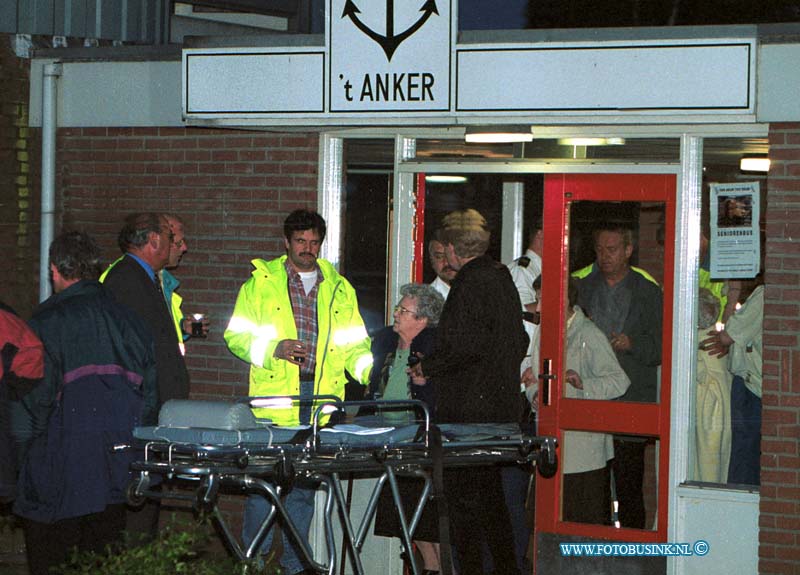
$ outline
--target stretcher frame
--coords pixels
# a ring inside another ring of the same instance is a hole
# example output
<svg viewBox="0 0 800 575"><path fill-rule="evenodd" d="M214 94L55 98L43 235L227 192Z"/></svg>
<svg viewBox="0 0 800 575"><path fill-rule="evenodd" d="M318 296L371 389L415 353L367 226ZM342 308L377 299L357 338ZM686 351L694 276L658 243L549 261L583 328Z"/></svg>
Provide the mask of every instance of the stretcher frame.
<svg viewBox="0 0 800 575"><path fill-rule="evenodd" d="M320 573L334 574L337 558L332 517L337 514L344 538L342 553L349 553L356 575L364 575L360 554L377 509L380 492L388 483L401 529L401 543L406 557L411 557L413 535L433 490L432 472L437 464L444 468L496 465L525 465L534 467L545 477L553 476L557 466L555 438L520 435L460 441L438 441L440 431L446 436L448 426L433 426L427 405L419 401L342 401L337 398L313 398L316 403L309 435L287 443L243 444L223 446L162 440L148 440L144 446L144 460L132 463L134 478L128 489L128 501L136 506L146 499L190 501L198 512L208 515L216 522L230 550L246 565L253 562L266 535L279 518L312 569ZM395 443L363 440L354 443L326 441L320 420L331 408L344 411L362 409L394 410L404 408L420 411L424 415L413 440ZM327 555L324 561L318 561L295 525L283 502L283 497L298 477L318 483L324 494L323 522ZM252 542L246 546L234 533L217 506L219 494L226 491L263 495L273 506L260 525ZM342 488L342 473L378 477L356 531ZM423 479L423 488L410 518L406 518L397 480L398 475ZM153 489L164 480L169 486L196 485L193 492L175 489ZM416 561L409 560L411 574L419 575ZM247 402L273 398L242 398Z"/></svg>

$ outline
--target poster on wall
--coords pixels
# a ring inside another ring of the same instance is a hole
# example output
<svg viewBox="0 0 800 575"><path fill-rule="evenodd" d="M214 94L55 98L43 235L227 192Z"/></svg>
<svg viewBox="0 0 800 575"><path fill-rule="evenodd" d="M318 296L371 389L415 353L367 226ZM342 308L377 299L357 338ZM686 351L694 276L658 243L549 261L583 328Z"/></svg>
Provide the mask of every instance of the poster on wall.
<svg viewBox="0 0 800 575"><path fill-rule="evenodd" d="M758 181L746 183L715 183L710 185L710 213L711 235L710 250L711 276L715 278L751 278L758 274L760 265L759 205L760 190Z"/></svg>

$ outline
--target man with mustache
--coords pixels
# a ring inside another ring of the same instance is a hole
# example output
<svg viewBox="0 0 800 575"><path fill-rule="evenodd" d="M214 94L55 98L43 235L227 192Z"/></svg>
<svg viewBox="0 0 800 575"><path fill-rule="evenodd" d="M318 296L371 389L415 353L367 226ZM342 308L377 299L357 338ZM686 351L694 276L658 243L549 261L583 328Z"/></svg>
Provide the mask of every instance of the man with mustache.
<svg viewBox="0 0 800 575"><path fill-rule="evenodd" d="M430 263L437 277L430 285L440 293L446 301L449 294L451 282L455 277L457 272L449 264L446 258L444 246L438 239L431 239L428 245L429 257Z"/></svg>
<svg viewBox="0 0 800 575"><path fill-rule="evenodd" d="M239 358L251 364L249 390L250 396L300 396L302 401L290 403L286 408L254 408L255 416L270 419L276 424L291 426L309 423L315 407L309 399L317 395L334 395L344 399L346 371L363 385L368 385L372 363L371 342L359 312L357 298L353 287L330 263L318 257L326 231L325 221L318 213L300 209L291 213L284 222L284 241L286 254L270 261L254 259L252 277L241 287L232 318L224 334L229 349ZM311 482L296 480L284 502L301 537L306 545L313 512L315 486ZM245 545L251 544L271 506L262 495L250 495L244 512L243 537ZM293 575L308 569L294 541L284 529L281 563L284 574ZM270 550L273 535L270 530L259 549L265 556ZM328 420L320 417L320 424Z"/></svg>

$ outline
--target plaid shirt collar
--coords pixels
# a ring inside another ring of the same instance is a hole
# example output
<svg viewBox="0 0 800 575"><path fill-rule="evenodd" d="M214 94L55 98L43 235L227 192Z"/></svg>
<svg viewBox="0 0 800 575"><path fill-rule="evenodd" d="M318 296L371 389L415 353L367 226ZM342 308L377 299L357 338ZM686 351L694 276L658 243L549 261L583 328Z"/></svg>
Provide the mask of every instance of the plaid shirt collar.
<svg viewBox="0 0 800 575"><path fill-rule="evenodd" d="M298 283L302 284L302 280L298 271L292 266L288 257L284 262L284 266L286 271L289 283ZM324 279L322 271L318 263L315 261L315 265L317 276L316 285L319 285Z"/></svg>

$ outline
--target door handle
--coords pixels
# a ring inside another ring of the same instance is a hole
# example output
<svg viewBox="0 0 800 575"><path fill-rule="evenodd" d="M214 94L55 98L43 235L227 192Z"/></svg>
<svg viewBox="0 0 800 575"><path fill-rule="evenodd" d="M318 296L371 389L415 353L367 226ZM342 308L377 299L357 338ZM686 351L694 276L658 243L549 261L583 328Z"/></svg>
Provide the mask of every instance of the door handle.
<svg viewBox="0 0 800 575"><path fill-rule="evenodd" d="M541 392L540 397L540 403L545 406L549 406L551 399L551 386L553 381L557 379L556 375L552 373L552 359L546 358L542 360L542 372L537 376L540 381L540 388Z"/></svg>

